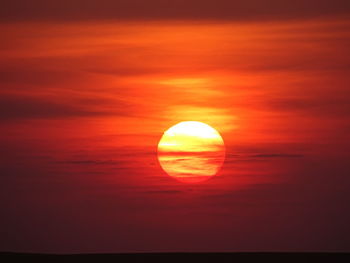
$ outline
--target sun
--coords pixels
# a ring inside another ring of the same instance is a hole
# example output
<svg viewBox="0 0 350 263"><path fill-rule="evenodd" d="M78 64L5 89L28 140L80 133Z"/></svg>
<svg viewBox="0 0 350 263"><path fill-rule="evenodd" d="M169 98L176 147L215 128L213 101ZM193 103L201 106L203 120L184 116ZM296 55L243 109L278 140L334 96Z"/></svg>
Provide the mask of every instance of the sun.
<svg viewBox="0 0 350 263"><path fill-rule="evenodd" d="M196 183L205 181L217 174L223 163L225 158L225 147L224 142L220 134L212 127L204 123L196 121L185 121L177 124L165 131L158 145L158 159L161 166L168 175L182 182L189 183Z"/></svg>

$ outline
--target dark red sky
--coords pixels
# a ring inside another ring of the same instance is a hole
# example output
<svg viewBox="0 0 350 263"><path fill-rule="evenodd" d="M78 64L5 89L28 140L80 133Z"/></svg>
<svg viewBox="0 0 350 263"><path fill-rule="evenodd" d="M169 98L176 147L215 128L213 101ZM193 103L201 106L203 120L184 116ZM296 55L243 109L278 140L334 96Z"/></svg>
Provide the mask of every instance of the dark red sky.
<svg viewBox="0 0 350 263"><path fill-rule="evenodd" d="M273 19L308 18L312 17L342 15L346 17L350 9L350 3L346 0L310 0L306 1L302 0L287 1L271 0L259 1L261 0L216 0L215 2L207 0L175 0L171 1L155 0L98 0L54 0L50 1L40 0L14 0L10 1L4 1L3 6L0 12L0 17L5 21L22 20L59 20L64 21L71 20L94 19L130 19L135 20L152 19L206 19L229 20L259 20L264 19L268 20Z"/></svg>
<svg viewBox="0 0 350 263"><path fill-rule="evenodd" d="M52 252L59 253L161 251L350 251L349 208L350 196L349 139L350 125L349 56L350 36L349 1L173 1L103 1L29 1L5 1L0 11L0 135L0 207L2 214L0 221L0 251ZM226 161L217 176L201 184L186 184L178 182L164 173L157 160L157 145L164 131L174 124L187 120L206 122L219 131L226 145Z"/></svg>

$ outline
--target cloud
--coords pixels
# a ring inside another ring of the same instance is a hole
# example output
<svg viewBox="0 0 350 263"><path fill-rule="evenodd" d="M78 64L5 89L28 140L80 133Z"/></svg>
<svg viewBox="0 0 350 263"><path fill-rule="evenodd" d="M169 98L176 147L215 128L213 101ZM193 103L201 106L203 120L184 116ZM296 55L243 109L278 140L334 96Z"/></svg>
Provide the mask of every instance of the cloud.
<svg viewBox="0 0 350 263"><path fill-rule="evenodd" d="M298 153L285 153L273 152L273 145L270 145L271 149L270 150L266 149L266 152L260 152L257 149L255 153L250 150L245 149L238 154L232 153L230 152L226 154L226 158L225 163L235 163L244 161L252 161L254 162L258 160L256 159L263 159L284 158L301 158L305 157L305 155Z"/></svg>
<svg viewBox="0 0 350 263"><path fill-rule="evenodd" d="M30 65L25 65L29 67L25 69L18 68L10 69L0 69L0 82L2 85L15 84L43 86L48 87L55 84L60 83L65 83L82 81L83 77L79 73L75 72L54 71L42 70L36 70L30 69ZM6 67L1 65L0 67ZM86 73L85 76L86 79Z"/></svg>
<svg viewBox="0 0 350 263"><path fill-rule="evenodd" d="M296 112L303 113L309 115L324 117L324 116L337 117L347 117L350 113L350 103L348 99L348 92L342 92L341 90L331 93L333 94L323 94L320 92L317 97L306 97L301 95L297 98L293 98L283 97L279 98L277 97L270 99L266 100L266 107L275 110L282 112Z"/></svg>
<svg viewBox="0 0 350 263"><path fill-rule="evenodd" d="M182 193L185 191L175 190L149 190L151 191L146 191L143 193L154 194L177 194Z"/></svg>
<svg viewBox="0 0 350 263"><path fill-rule="evenodd" d="M127 115L132 114L126 104L120 103L120 105L115 111L101 110L97 110L96 104L102 105L107 102L102 99L99 100L95 99L91 101L83 99L79 101L64 102L68 98L47 98L30 96L24 95L2 94L0 98L0 120L5 121L23 119L34 119L47 118L51 119L77 117L111 115L113 114L118 115ZM119 102L114 101L115 104Z"/></svg>
<svg viewBox="0 0 350 263"><path fill-rule="evenodd" d="M57 163L61 163L68 164L87 165L119 165L123 164L123 162L114 160L71 160L67 161L61 161Z"/></svg>
<svg viewBox="0 0 350 263"><path fill-rule="evenodd" d="M257 158L300 158L304 156L300 154L288 154L276 153L274 154L259 154L253 155L250 157Z"/></svg>
<svg viewBox="0 0 350 263"><path fill-rule="evenodd" d="M269 1L251 0L238 0L234 1L228 0L209 1L195 0L186 1L182 0L167 1L159 0L152 0L148 1L140 0L103 0L97 1L77 0L73 1L63 0L55 0L51 1L37 0L28 1L24 0L13 0L4 2L0 11L0 16L3 21L26 20L78 20L101 19L208 19L233 20L260 20L308 17L313 17L325 15L343 15L349 13L350 7L348 0L313 0L305 1L301 0L291 1L267 0Z"/></svg>

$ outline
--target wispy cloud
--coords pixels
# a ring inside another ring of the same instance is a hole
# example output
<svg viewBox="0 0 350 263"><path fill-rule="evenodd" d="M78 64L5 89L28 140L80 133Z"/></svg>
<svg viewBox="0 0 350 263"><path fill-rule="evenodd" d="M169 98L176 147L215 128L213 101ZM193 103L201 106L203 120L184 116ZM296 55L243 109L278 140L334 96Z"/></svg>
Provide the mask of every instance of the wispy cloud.
<svg viewBox="0 0 350 263"><path fill-rule="evenodd" d="M65 97L45 96L33 96L13 94L2 94L0 98L0 119L6 121L25 119L57 119L77 117L97 116L114 115L132 115L131 111L125 103L114 101L114 105L119 104L114 110L107 110L101 106L112 103L110 100L84 99L72 101L62 101Z"/></svg>

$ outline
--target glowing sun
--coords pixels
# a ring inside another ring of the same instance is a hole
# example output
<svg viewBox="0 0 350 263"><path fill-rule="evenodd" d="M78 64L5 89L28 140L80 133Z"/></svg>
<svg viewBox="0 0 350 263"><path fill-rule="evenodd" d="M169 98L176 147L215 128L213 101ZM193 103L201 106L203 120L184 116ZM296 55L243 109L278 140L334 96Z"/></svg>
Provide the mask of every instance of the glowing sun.
<svg viewBox="0 0 350 263"><path fill-rule="evenodd" d="M220 134L213 128L205 123L194 121L185 121L177 124L165 131L158 145L158 158L161 166L167 174L182 182L191 183L195 183L204 181L216 175L223 163L225 158L225 149L224 142Z"/></svg>

